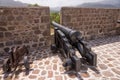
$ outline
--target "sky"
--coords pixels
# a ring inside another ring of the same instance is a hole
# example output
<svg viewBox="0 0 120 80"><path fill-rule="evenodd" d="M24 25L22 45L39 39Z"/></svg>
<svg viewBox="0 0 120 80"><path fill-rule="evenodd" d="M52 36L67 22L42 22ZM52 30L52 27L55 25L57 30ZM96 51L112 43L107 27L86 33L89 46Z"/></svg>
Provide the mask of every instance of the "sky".
<svg viewBox="0 0 120 80"><path fill-rule="evenodd" d="M35 4L36 3L42 6L56 7L67 6L72 6L79 5L83 3L89 2L93 2L104 1L102 0L13 0L15 1L19 1L24 3Z"/></svg>

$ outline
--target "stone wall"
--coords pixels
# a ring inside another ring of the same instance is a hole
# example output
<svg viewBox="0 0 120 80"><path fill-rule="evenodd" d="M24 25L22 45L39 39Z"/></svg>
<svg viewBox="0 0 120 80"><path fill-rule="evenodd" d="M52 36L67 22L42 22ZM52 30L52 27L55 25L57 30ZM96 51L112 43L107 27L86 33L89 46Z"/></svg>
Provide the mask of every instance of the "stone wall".
<svg viewBox="0 0 120 80"><path fill-rule="evenodd" d="M50 12L48 7L31 8L23 7L25 8L21 7L17 8L19 7L14 8L2 7L0 7L0 51L5 49L6 50L11 47L13 46L22 45L26 45L30 47L31 48L35 48L44 46L49 45L50 39L49 40L50 36L50 27L49 29L50 23Z"/></svg>
<svg viewBox="0 0 120 80"><path fill-rule="evenodd" d="M117 23L116 28L117 26L116 31L116 32L119 36L120 34L120 23ZM119 12L118 20L120 20L120 9Z"/></svg>
<svg viewBox="0 0 120 80"><path fill-rule="evenodd" d="M11 47L21 45L26 45L30 47L31 48L36 48L44 46L49 46L50 44L51 39L50 38L50 12L48 7L31 8L25 7L7 8L9 7L0 7L0 51L6 50ZM73 8L63 7L61 10L61 22L62 24L71 28L74 29L81 31L85 39L94 39L103 37L112 36L118 34L120 35L120 24L116 23L117 20L120 19L120 9L104 9L86 8Z"/></svg>
<svg viewBox="0 0 120 80"><path fill-rule="evenodd" d="M110 36L114 36L114 35L118 34L118 31L120 34L120 26L118 23L117 25L118 15L120 20L120 9L105 9L89 8L77 8L67 7L63 7L61 10L61 24L62 24L71 28L81 31L81 32L85 39L94 39L104 37ZM119 27L119 31L118 29Z"/></svg>

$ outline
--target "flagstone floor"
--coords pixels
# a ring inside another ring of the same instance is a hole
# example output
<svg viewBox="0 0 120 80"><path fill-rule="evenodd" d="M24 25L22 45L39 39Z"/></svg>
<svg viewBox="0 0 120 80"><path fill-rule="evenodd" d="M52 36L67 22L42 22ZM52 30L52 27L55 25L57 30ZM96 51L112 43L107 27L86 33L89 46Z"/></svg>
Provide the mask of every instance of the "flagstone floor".
<svg viewBox="0 0 120 80"><path fill-rule="evenodd" d="M10 73L9 76L6 72L6 74L3 74L2 68L3 60L7 57L0 57L0 80L120 80L120 36L114 36L116 37L111 37L104 39L100 39L89 41L89 45L92 49L92 51L96 53L98 58L97 59L97 67L96 69L90 68L86 69L86 71L82 71L82 69L79 73L79 77L73 74L67 74L67 73L62 65L62 57L60 53L52 53L49 47L45 47L38 50L31 50L30 52L29 61L33 62L30 65L30 70L26 72L24 67L18 67L16 71L14 73Z"/></svg>

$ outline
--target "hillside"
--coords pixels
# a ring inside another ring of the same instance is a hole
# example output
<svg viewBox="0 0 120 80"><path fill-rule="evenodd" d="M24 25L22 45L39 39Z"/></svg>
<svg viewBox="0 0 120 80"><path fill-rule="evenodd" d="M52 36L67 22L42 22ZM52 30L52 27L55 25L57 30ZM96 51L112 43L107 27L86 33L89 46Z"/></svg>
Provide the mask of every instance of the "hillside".
<svg viewBox="0 0 120 80"><path fill-rule="evenodd" d="M0 0L0 6L16 6L14 7L19 6L17 7L22 6L27 6L28 4L17 1L11 0Z"/></svg>
<svg viewBox="0 0 120 80"><path fill-rule="evenodd" d="M85 3L77 6L79 7L83 7L96 8L120 8L120 0L105 0L103 1L91 3Z"/></svg>
<svg viewBox="0 0 120 80"><path fill-rule="evenodd" d="M88 3L90 2L87 3L80 4L82 3L79 4L81 5L77 5L74 7L83 7L96 8L120 8L120 0L104 0L102 1L98 2L94 2ZM24 6L28 6L28 4L20 2L21 1L7 0L0 0L0 6L16 6L14 7L19 6L17 7ZM53 12L59 12L61 8L62 7L57 6L59 7L56 7L50 8L50 11Z"/></svg>

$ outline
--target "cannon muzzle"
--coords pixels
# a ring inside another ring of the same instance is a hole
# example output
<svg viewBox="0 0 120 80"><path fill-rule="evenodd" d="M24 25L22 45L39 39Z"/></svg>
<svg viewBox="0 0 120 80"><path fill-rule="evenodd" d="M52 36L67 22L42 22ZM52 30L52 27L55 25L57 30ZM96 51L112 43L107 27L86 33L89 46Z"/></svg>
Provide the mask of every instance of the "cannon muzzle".
<svg viewBox="0 0 120 80"><path fill-rule="evenodd" d="M77 41L78 39L77 38L81 37L81 33L75 30L73 30L64 26L57 23L53 21L52 24L52 25L63 32L69 40L70 40L74 43L79 41Z"/></svg>

